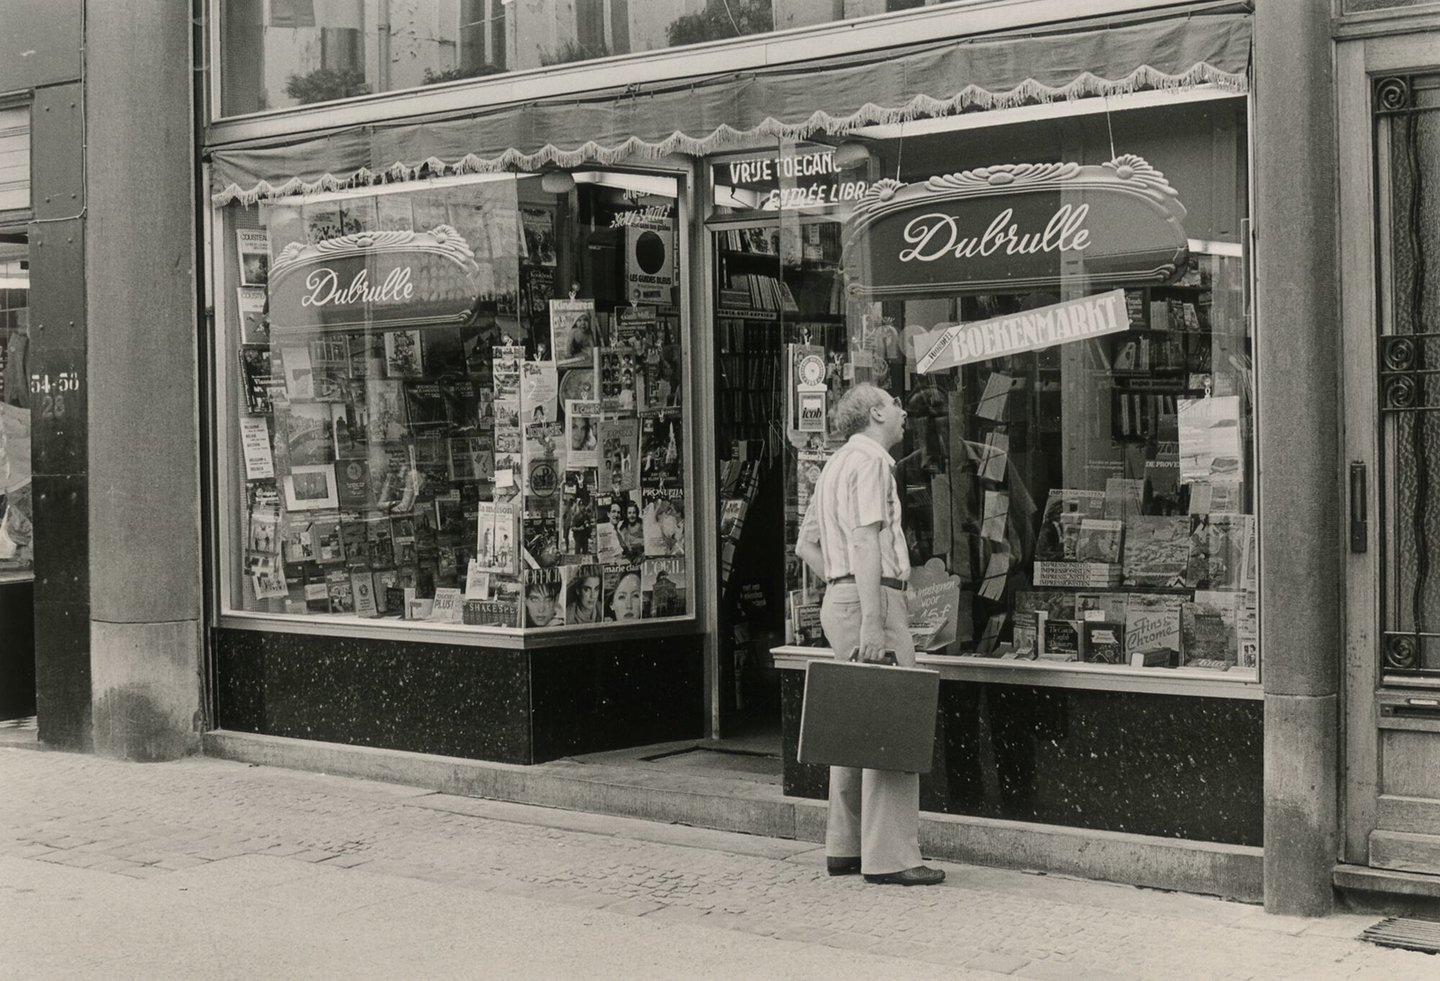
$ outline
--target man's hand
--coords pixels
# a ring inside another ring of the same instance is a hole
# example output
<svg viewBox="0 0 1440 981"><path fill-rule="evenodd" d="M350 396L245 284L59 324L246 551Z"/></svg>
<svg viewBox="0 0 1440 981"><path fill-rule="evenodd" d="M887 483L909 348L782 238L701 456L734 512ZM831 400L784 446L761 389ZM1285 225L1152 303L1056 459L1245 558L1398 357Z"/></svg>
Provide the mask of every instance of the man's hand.
<svg viewBox="0 0 1440 981"><path fill-rule="evenodd" d="M878 618L868 618L862 618L859 640L859 660L866 663L881 663L885 660L884 625Z"/></svg>

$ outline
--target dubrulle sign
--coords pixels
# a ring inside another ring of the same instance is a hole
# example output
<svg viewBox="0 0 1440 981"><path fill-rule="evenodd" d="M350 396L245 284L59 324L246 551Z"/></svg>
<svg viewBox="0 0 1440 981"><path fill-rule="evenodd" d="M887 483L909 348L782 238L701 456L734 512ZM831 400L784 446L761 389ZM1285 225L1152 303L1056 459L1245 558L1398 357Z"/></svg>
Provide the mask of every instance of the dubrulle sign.
<svg viewBox="0 0 1440 981"><path fill-rule="evenodd" d="M306 245L295 243L283 250L270 271L269 300L272 329L278 332L398 327L466 322L476 308L478 267L468 246L454 229L441 225L427 232L399 231L362 232Z"/></svg>
<svg viewBox="0 0 1440 981"><path fill-rule="evenodd" d="M862 298L946 296L964 293L1022 292L1068 285L1085 287L1154 285L1169 281L1184 269L1188 248L1182 221L1186 211L1164 176L1138 156L1123 156L1099 166L1068 163L1004 165L934 177L922 183L878 182L865 196L845 225L843 263L849 294Z"/></svg>

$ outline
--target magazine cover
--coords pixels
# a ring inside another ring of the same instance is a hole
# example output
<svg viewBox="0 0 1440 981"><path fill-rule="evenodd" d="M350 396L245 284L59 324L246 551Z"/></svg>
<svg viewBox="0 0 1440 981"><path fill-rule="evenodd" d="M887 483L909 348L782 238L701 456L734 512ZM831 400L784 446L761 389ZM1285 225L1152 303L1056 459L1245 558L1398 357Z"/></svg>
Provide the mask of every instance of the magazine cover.
<svg viewBox="0 0 1440 981"><path fill-rule="evenodd" d="M423 357L419 330L385 331L384 336L385 367L387 376L394 378L410 378L423 376Z"/></svg>
<svg viewBox="0 0 1440 981"><path fill-rule="evenodd" d="M634 418L601 418L599 435L600 451L599 469L601 487L611 493L636 489L638 485L638 420Z"/></svg>
<svg viewBox="0 0 1440 981"><path fill-rule="evenodd" d="M395 562L389 515L383 512L372 511L364 513L361 520L365 530L367 553L367 564L373 569L382 569L392 567Z"/></svg>
<svg viewBox="0 0 1440 981"><path fill-rule="evenodd" d="M325 583L329 601L329 612L342 614L354 612L353 588L349 571L343 568L328 571L325 576Z"/></svg>
<svg viewBox="0 0 1440 981"><path fill-rule="evenodd" d="M1240 425L1241 404L1240 395L1178 400L1179 450L1180 481L1184 482L1207 481L1216 483L1241 481L1242 475L1242 451Z"/></svg>
<svg viewBox="0 0 1440 981"><path fill-rule="evenodd" d="M368 379L364 387L364 397L366 408L366 429L368 438L373 441L384 442L394 442L404 439L408 433L405 401L399 380L389 379Z"/></svg>
<svg viewBox="0 0 1440 981"><path fill-rule="evenodd" d="M1159 516L1141 515L1129 519L1126 523L1122 563L1123 578L1127 585L1148 586L1180 586L1185 585L1191 550L1189 531L1190 519L1184 516Z"/></svg>
<svg viewBox="0 0 1440 981"><path fill-rule="evenodd" d="M522 417L525 424L540 422L553 422L559 420L557 399L558 387L558 376L555 364L549 361L524 361L522 365L520 395Z"/></svg>
<svg viewBox="0 0 1440 981"><path fill-rule="evenodd" d="M1082 520L1080 524L1076 550L1076 559L1080 562L1117 563L1121 560L1124 522L1120 520L1087 518Z"/></svg>
<svg viewBox="0 0 1440 981"><path fill-rule="evenodd" d="M239 360L245 411L252 415L267 415L273 410L272 395L278 384L283 388L283 383L273 372L270 350L263 346L241 346L239 354Z"/></svg>
<svg viewBox="0 0 1440 981"><path fill-rule="evenodd" d="M582 367L591 363L598 339L594 304L592 300L567 300L549 300L551 331L551 348L558 367Z"/></svg>
<svg viewBox="0 0 1440 981"><path fill-rule="evenodd" d="M263 287L267 285L270 261L270 247L268 233L265 229L242 229L236 230L238 256L240 271L240 285L248 287Z"/></svg>
<svg viewBox="0 0 1440 981"><path fill-rule="evenodd" d="M341 508L363 508L369 505L371 484L368 461L364 459L342 459L335 462L337 499Z"/></svg>
<svg viewBox="0 0 1440 981"><path fill-rule="evenodd" d="M646 489L642 491L644 554L650 557L665 557L685 554L685 498L682 488L668 489Z"/></svg>
<svg viewBox="0 0 1440 981"><path fill-rule="evenodd" d="M681 448L683 444L683 435L679 411L657 411L641 418L641 460L640 481L643 486L654 487L679 487L681 480Z"/></svg>
<svg viewBox="0 0 1440 981"><path fill-rule="evenodd" d="M237 286L237 310L240 322L242 344L269 344L271 340L267 295L264 288Z"/></svg>
<svg viewBox="0 0 1440 981"><path fill-rule="evenodd" d="M595 469L572 469L565 472L562 482L560 516L560 529L563 553L567 556L581 556L592 557L596 554L595 535L595 492L598 475Z"/></svg>
<svg viewBox="0 0 1440 981"><path fill-rule="evenodd" d="M518 404L521 382L521 367L525 349L520 345L507 345L493 347L492 376L495 401L514 399Z"/></svg>
<svg viewBox="0 0 1440 981"><path fill-rule="evenodd" d="M350 573L351 591L353 599L353 611L357 616L366 617L375 617L380 615L375 593L373 578L369 571L352 569Z"/></svg>
<svg viewBox="0 0 1440 981"><path fill-rule="evenodd" d="M685 615L686 610L685 569L685 558L647 558L641 564L642 616L646 619Z"/></svg>
<svg viewBox="0 0 1440 981"><path fill-rule="evenodd" d="M638 353L628 348L608 347L600 349L599 364L600 399L603 409L608 412L634 412L641 401L639 391L643 382L643 365Z"/></svg>
<svg viewBox="0 0 1440 981"><path fill-rule="evenodd" d="M603 604L605 621L624 621L639 620L643 618L642 573L640 563L606 563L603 568Z"/></svg>
<svg viewBox="0 0 1440 981"><path fill-rule="evenodd" d="M552 209L532 206L519 209L527 262L533 265L552 266L556 265L556 256L554 226L554 215Z"/></svg>
<svg viewBox="0 0 1440 981"><path fill-rule="evenodd" d="M1235 666L1239 659L1237 636L1237 612L1242 597L1240 593L1197 590L1194 602L1183 602L1181 609L1181 638L1183 646L1182 665L1204 667Z"/></svg>
<svg viewBox="0 0 1440 981"><path fill-rule="evenodd" d="M1049 491L1035 550L1035 558L1042 560L1075 560L1081 522L1085 519L1104 519L1105 492L1057 488Z"/></svg>
<svg viewBox="0 0 1440 981"><path fill-rule="evenodd" d="M316 401L343 402L349 397L349 378L351 363L347 342L344 335L328 335L311 340L308 346L311 374L312 395Z"/></svg>
<svg viewBox="0 0 1440 981"><path fill-rule="evenodd" d="M562 597L561 568L549 568L527 569L522 573L525 627L543 627L564 625L566 610Z"/></svg>
<svg viewBox="0 0 1440 981"><path fill-rule="evenodd" d="M565 606L565 622L572 625L602 622L603 615L602 603L603 581L603 567L598 563L565 564L561 569L562 596Z"/></svg>
<svg viewBox="0 0 1440 981"><path fill-rule="evenodd" d="M356 379L351 385L360 386L352 389L353 401L332 404L332 424L336 456L341 459L365 458L368 454L369 431L368 402L363 388L364 382Z"/></svg>
<svg viewBox="0 0 1440 981"><path fill-rule="evenodd" d="M291 466L329 464L336 458L331 407L328 403L282 403L276 406L277 439L283 439L285 457Z"/></svg>
<svg viewBox="0 0 1440 981"><path fill-rule="evenodd" d="M587 468L599 468L599 446L598 435L600 404L597 400L572 400L565 401L565 445L567 449L567 466L572 470Z"/></svg>
<svg viewBox="0 0 1440 981"><path fill-rule="evenodd" d="M374 507L381 508L397 505L408 497L413 501L414 486L413 463L409 445L402 443L380 443L372 442L369 447L370 499Z"/></svg>
<svg viewBox="0 0 1440 981"><path fill-rule="evenodd" d="M289 589L282 564L275 555L263 554L250 556L248 570L256 600L281 599L287 597Z"/></svg>
<svg viewBox="0 0 1440 981"><path fill-rule="evenodd" d="M645 353L645 364L643 384L645 407L653 409L678 407L681 403L682 393L681 355L679 345L668 345L651 349Z"/></svg>
<svg viewBox="0 0 1440 981"><path fill-rule="evenodd" d="M518 519L516 505L511 502L483 502L478 502L476 556L479 567L482 571L512 574L518 572L519 560L517 547Z"/></svg>
<svg viewBox="0 0 1440 981"><path fill-rule="evenodd" d="M546 460L550 462L553 469L558 470L565 461L564 425L558 422L537 422L525 424L524 429L523 454L527 469L537 461Z"/></svg>
<svg viewBox="0 0 1440 981"><path fill-rule="evenodd" d="M446 400L437 383L426 381L408 380L403 383L407 418L411 431L416 432L449 428L450 422Z"/></svg>
<svg viewBox="0 0 1440 981"><path fill-rule="evenodd" d="M489 484L493 482L495 465L493 436L482 435L449 439L450 475L452 480Z"/></svg>
<svg viewBox="0 0 1440 981"><path fill-rule="evenodd" d="M558 509L549 501L527 501L522 517L522 529L523 555L526 567L533 569L539 568L548 569L558 565L561 557Z"/></svg>
<svg viewBox="0 0 1440 981"><path fill-rule="evenodd" d="M1124 648L1127 662L1134 654L1156 649L1179 652L1182 648L1180 616L1183 599L1178 596L1154 595L1131 593L1127 602L1124 635Z"/></svg>
<svg viewBox="0 0 1440 981"><path fill-rule="evenodd" d="M1252 527L1250 515L1221 513L1209 514L1198 514L1190 516L1190 555L1186 584L1204 590L1241 590L1247 585L1249 544Z"/></svg>
<svg viewBox="0 0 1440 981"><path fill-rule="evenodd" d="M646 351L658 343L656 307L632 304L632 306L618 308L613 334L613 346L626 347L638 352Z"/></svg>
<svg viewBox="0 0 1440 981"><path fill-rule="evenodd" d="M304 344L285 344L276 346L272 351L272 371L279 375L286 399L293 402L314 400L314 390L309 346Z"/></svg>
<svg viewBox="0 0 1440 981"><path fill-rule="evenodd" d="M596 555L603 561L609 562L618 560L626 554L620 538L620 534L625 521L628 495L623 493L598 493L595 497L595 514L594 539ZM643 552L643 529L640 548Z"/></svg>

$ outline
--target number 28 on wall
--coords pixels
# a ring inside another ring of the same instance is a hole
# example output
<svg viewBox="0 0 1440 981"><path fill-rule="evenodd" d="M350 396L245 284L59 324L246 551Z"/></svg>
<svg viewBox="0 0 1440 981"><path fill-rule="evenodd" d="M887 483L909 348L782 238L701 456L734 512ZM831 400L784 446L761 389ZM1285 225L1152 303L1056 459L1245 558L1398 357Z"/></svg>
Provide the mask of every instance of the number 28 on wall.
<svg viewBox="0 0 1440 981"><path fill-rule="evenodd" d="M30 379L30 389L33 394L40 395L40 418L60 418L66 414L65 394L78 392L80 388L80 380L78 371L65 371L53 377L49 374L31 374Z"/></svg>

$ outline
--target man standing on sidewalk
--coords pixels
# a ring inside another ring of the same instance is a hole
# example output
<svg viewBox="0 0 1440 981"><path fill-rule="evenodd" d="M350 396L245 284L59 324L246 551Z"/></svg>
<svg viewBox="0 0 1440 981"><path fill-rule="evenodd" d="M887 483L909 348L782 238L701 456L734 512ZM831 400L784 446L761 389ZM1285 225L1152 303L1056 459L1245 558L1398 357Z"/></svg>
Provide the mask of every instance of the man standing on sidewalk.
<svg viewBox="0 0 1440 981"><path fill-rule="evenodd" d="M901 666L915 666L904 592L910 572L890 449L901 441L907 416L899 401L875 385L860 383L839 398L832 419L836 432L849 440L825 466L817 482L797 540L796 554L828 584L821 610L822 625L837 659L857 651L862 662L879 663L889 650ZM911 885L938 884L945 872L921 865L918 844L918 774L831 766L826 842L827 866L831 876L863 872L866 882Z"/></svg>

